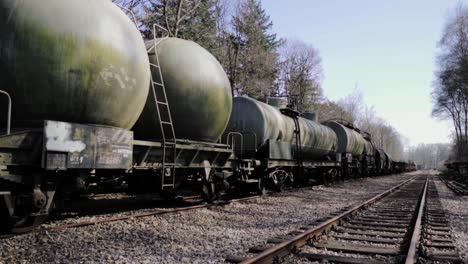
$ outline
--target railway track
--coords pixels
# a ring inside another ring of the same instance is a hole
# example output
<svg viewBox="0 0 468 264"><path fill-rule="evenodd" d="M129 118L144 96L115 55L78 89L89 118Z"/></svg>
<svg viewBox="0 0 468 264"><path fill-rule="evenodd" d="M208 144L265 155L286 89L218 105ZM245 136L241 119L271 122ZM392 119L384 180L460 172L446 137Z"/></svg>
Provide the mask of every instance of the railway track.
<svg viewBox="0 0 468 264"><path fill-rule="evenodd" d="M110 204L106 203L106 198L111 194L103 194L101 195L95 195L92 200L87 201L81 201L87 205L74 204L70 207L79 209L78 217L97 216L109 214L109 216L99 217L95 219L79 220L71 222L54 224L71 217L68 216L56 215L44 226L32 231L35 232L45 232L55 230L63 230L71 228L76 228L135 219L181 212L216 206L224 206L233 203L255 199L266 195L253 195L235 199L223 200L210 204L204 204L200 196L188 196L179 199L173 204L174 208L161 207L150 209L150 205L164 200L146 201L148 204L140 208L145 211L134 213L127 211L133 208L140 203L145 200L140 201L136 200L124 200L116 202L112 199ZM305 189L309 189L320 185L310 186L286 190L283 193L293 192ZM87 204L91 201L95 203L91 206L93 211L87 211L81 212L82 209L91 207ZM0 239L9 238L19 234L2 234ZM61 212L64 213L71 209L66 209ZM276 193L270 193L269 195L273 195ZM114 198L115 194L111 196Z"/></svg>
<svg viewBox="0 0 468 264"><path fill-rule="evenodd" d="M40 229L40 231L58 230L62 230L70 228L75 228L88 226L106 223L136 219L159 215L162 215L187 211L210 207L213 206L222 206L238 202L255 199L261 197L260 195L252 196L229 200L225 201L221 201L211 204L197 204L189 206L179 207L167 210L163 210L159 209L151 210L147 212L128 215L122 216L113 216L91 221L81 221L74 223L58 225L44 228Z"/></svg>
<svg viewBox="0 0 468 264"><path fill-rule="evenodd" d="M440 263L462 263L457 250L452 242L449 225L439 199L432 177L428 176L420 176L411 179L388 190L351 209L344 212L322 223L304 227L283 237L276 237L269 240L267 246L254 247L249 250L248 257L229 257L226 261L245 264L250 263L295 262L298 260L323 261L333 263L415 263L419 260L436 261Z"/></svg>
<svg viewBox="0 0 468 264"><path fill-rule="evenodd" d="M441 181L445 183L448 188L452 190L455 194L459 195L464 196L468 195L468 188L467 186L456 181L452 181L447 179L443 177L439 177Z"/></svg>
<svg viewBox="0 0 468 264"><path fill-rule="evenodd" d="M123 215L114 216L113 212L109 217L105 217L93 220L78 221L71 223L61 224L45 227L35 230L35 232L42 232L52 230L62 230L72 228L76 228L101 224L142 218L159 215L162 215L211 207L216 206L225 206L234 203L256 199L265 196L265 195L250 195L250 196L233 199L216 201L216 202L207 204L203 202L201 196L192 196L182 197L174 204L174 208L158 208L147 210L145 212ZM314 185L310 186L284 190L282 193L294 192L319 186L321 185ZM103 208L105 205L103 201L107 195L97 195L95 200L99 201L99 207ZM132 201L123 204L124 208L132 208L128 205L135 206L137 201ZM14 236L10 234L3 237L0 236L0 239ZM121 212L125 212L123 211L112 208L111 211ZM110 206L111 207L118 207L117 203ZM277 193L273 192L266 195L274 195ZM89 214L83 212L83 216L88 216ZM98 215L103 212L96 214Z"/></svg>
<svg viewBox="0 0 468 264"><path fill-rule="evenodd" d="M175 203L174 208L166 209L168 208L158 208L147 210L144 212L132 213L124 215L118 215L119 212L126 212L122 210L117 210L113 207L123 206L123 208L130 208L129 205L135 206L138 201L128 201L122 204L116 203L112 203L109 211L112 212L110 216L91 220L77 221L77 222L53 225L40 228L33 231L34 232L45 232L55 230L63 230L71 228L76 228L128 220L168 214L205 208L216 206L225 206L234 203L256 199L266 195L253 195L234 199L216 201L216 202L208 204L203 202L200 196L190 196L179 199L179 203ZM104 208L105 198L108 195L97 195L94 200L98 201L98 208ZM312 188L318 185L309 186L295 189L284 190L283 193L298 191L299 190ZM7 234L0 236L0 239L10 238L16 235L14 234ZM97 215L107 212L101 209ZM83 216L87 216L90 214L82 213ZM66 219L66 217L62 218L58 217L57 219ZM82 208L80 206L74 205L78 208ZM273 195L276 193L266 194L269 195ZM95 213L90 215L96 215Z"/></svg>

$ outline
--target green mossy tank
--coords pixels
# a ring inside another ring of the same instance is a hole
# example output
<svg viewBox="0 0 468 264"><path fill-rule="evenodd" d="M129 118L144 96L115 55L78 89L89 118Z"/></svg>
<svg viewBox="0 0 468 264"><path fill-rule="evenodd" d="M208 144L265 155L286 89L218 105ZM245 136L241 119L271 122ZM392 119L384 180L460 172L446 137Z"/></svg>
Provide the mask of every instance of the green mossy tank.
<svg viewBox="0 0 468 264"><path fill-rule="evenodd" d="M197 141L213 142L218 140L226 128L232 109L232 99L230 83L225 72L220 64L212 54L194 42L175 38L166 38L159 42L157 49L161 70L174 125L176 138ZM150 91L145 108L134 129L136 139L161 139L161 133L154 98ZM154 81L160 82L157 68L152 69ZM153 51L150 55L150 62L156 64L156 57ZM154 40L147 42L147 49L154 45Z"/></svg>
<svg viewBox="0 0 468 264"><path fill-rule="evenodd" d="M148 96L150 77L149 62L144 42L138 30L129 18L115 5L109 0L0 0L0 89L5 90L11 95L13 103L12 124L16 129L40 126L44 119L72 122L106 125L130 129L139 117ZM6 100L0 96L0 119L4 120L6 115Z"/></svg>
<svg viewBox="0 0 468 264"><path fill-rule="evenodd" d="M235 97L233 101L233 109L226 132L238 132L242 133L249 132L253 132L256 136L258 149L268 141L266 140L290 143L294 147L295 137L295 125L293 119L281 113L279 108L273 106L259 101L249 97ZM301 139L303 155L304 158L320 158L329 155L334 155L337 143L337 138L333 130L321 124L299 116L299 124L301 132ZM248 140L248 135L245 140ZM248 154L253 155L253 152Z"/></svg>
<svg viewBox="0 0 468 264"><path fill-rule="evenodd" d="M371 156L372 146L367 140L366 141L360 133L352 129L351 129L336 121L326 121L321 124L331 128L337 134L338 142L337 153L349 153L355 156L359 156L365 154Z"/></svg>

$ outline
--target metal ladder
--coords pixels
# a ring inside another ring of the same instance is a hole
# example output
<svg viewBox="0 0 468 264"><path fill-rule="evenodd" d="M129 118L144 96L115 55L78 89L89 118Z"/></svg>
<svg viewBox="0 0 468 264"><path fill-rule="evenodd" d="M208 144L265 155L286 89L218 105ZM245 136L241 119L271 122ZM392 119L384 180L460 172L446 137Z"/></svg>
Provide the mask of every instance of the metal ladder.
<svg viewBox="0 0 468 264"><path fill-rule="evenodd" d="M175 188L176 155L176 138L170 108L168 102L163 78L160 66L159 59L157 52L157 45L169 36L161 37L158 42L156 34L156 27L166 32L168 31L165 28L157 24L153 24L153 46L146 50L149 56L154 52L156 59L156 63L154 64L150 62L150 72L151 88L158 116L159 125L160 125L163 142L162 172L161 179L161 187L163 190L167 188L171 189ZM129 9L118 4L115 4L128 13L138 29L138 22L135 15L132 10ZM154 80L153 75L153 69L155 68L159 78L159 82ZM167 155L168 151L172 151L172 155ZM164 114L161 116L161 110L164 110ZM167 161L167 157L169 157L170 161ZM158 88L160 89L158 94Z"/></svg>
<svg viewBox="0 0 468 264"><path fill-rule="evenodd" d="M172 117L161 70L157 50L157 46L160 42L169 37L164 37L158 40L156 36L156 27L161 27L155 24L153 27L153 37L154 45L150 47L147 51L149 55L153 55L153 51L156 59L155 63L150 62L151 76L151 89L153 94L153 98L155 103L163 142L162 143L163 150L162 161L162 166L161 185L162 189L171 189L175 188L176 158L176 137ZM154 80L153 73L157 74L157 80Z"/></svg>

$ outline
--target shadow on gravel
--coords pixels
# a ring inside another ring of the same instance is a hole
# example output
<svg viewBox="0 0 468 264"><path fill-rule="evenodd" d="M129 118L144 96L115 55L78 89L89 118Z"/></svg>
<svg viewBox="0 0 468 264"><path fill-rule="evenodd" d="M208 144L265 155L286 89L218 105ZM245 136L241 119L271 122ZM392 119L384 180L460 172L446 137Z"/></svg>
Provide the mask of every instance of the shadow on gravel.
<svg viewBox="0 0 468 264"><path fill-rule="evenodd" d="M161 199L157 200L129 199L101 199L97 200L89 199L82 199L66 205L58 210L53 211L50 215L48 222L52 221L61 220L74 217L89 216L130 212L135 210L154 209L171 209L202 204L202 200L190 202L179 199L171 200L165 200Z"/></svg>

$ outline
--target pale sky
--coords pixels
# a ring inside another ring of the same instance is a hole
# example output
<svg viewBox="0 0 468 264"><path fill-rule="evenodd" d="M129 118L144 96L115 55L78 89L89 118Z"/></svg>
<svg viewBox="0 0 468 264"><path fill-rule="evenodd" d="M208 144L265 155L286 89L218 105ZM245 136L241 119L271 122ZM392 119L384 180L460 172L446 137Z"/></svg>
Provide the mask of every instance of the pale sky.
<svg viewBox="0 0 468 264"><path fill-rule="evenodd" d="M398 130L401 134L409 139L410 144L448 142L451 128L448 122L442 122L431 118L431 84L434 79L435 61L437 46L446 19L458 3L468 4L468 0L396 0L392 1L374 0L292 0L285 1L270 0L262 0L262 5L273 22L273 30L279 37L303 40L319 50L322 58L325 78L323 84L324 93L329 99L337 100L352 92L356 83L363 92L366 105L374 105L378 115L386 120Z"/></svg>

